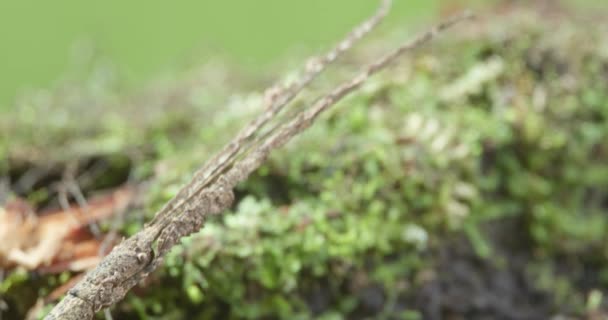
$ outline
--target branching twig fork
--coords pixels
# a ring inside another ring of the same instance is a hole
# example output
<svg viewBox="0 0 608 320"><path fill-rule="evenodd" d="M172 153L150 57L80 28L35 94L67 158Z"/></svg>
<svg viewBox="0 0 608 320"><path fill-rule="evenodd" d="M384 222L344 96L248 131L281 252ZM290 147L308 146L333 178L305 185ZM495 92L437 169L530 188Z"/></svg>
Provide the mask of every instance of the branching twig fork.
<svg viewBox="0 0 608 320"><path fill-rule="evenodd" d="M355 77L345 82L314 103L312 107L299 113L295 118L260 137L243 153L234 153L241 156L236 161L212 164L208 167L213 169L205 180L209 181L204 184L191 183L186 188L192 185L202 186L201 190L194 193L185 193L189 197L187 202L181 197L183 209L179 213L166 215L160 220L155 220L138 233L120 244L103 260L97 268L86 275L52 311L46 319L91 319L96 311L108 307L121 300L128 291L157 267L161 263L164 256L181 238L199 230L207 215L220 213L231 205L234 198L232 191L237 184L245 179L264 162L271 151L282 146L292 138L310 126L320 114L357 89L371 76L383 69L405 52L416 48L430 40L441 31L471 16L467 13L445 21L429 31L399 47L366 67ZM255 131L245 135L247 140L255 136ZM165 212L175 213L174 208Z"/></svg>
<svg viewBox="0 0 608 320"><path fill-rule="evenodd" d="M279 148L295 136L310 126L321 113L357 89L370 77L386 67L404 53L420 46L430 40L443 30L455 24L472 16L469 12L458 15L441 23L370 64L356 76L350 80L341 84L328 94L320 99L310 108L301 112L293 119L270 133L239 160L226 169L212 184L213 188L204 189L199 199L200 203L194 203L190 210L185 210L172 218L173 223L162 230L158 241L157 258L152 264L152 268L156 268L162 261L161 257L182 238L197 230L202 224L205 213L209 214L218 213L228 208L232 202L233 198L232 191L237 184L247 179L249 175L263 163L272 150ZM204 213L200 216L193 212L201 209Z"/></svg>
<svg viewBox="0 0 608 320"><path fill-rule="evenodd" d="M387 14L393 0L384 0L374 15L355 28L341 41L324 56L311 58L307 63L303 74L297 79L285 87L278 84L266 90L264 101L266 107L263 113L253 120L240 131L231 142L227 145L194 174L192 181L186 186L170 201L159 211L151 223L158 221L168 214L177 210L203 188L207 186L214 177L232 163L244 146L247 141L251 139L288 104L307 86L325 70L327 66L333 62L341 55L348 50L359 40L376 27Z"/></svg>

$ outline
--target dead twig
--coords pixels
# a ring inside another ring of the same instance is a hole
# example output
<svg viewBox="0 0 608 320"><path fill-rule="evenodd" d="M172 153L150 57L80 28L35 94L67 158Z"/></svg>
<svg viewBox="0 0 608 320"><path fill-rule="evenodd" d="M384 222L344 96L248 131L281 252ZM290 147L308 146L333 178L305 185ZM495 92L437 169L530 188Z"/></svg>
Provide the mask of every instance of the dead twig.
<svg viewBox="0 0 608 320"><path fill-rule="evenodd" d="M385 68L404 53L418 47L427 42L443 30L472 16L468 13L456 16L442 23L399 47L365 67L353 78L343 83L317 101L309 108L302 111L289 121L279 124L265 134L256 137L262 127L276 116L280 110L340 53L348 49L359 38L373 27L386 13L390 1L384 1L378 14L358 28L339 45L326 56L326 60L318 60L315 67L309 67L300 81L296 82L294 89L290 86L267 95L268 104L265 112L242 130L229 144L196 173L192 181L181 190L176 197L161 209L154 219L139 232L115 247L96 269L88 273L49 314L46 319L91 319L96 312L120 301L131 288L146 277L161 264L166 253L184 237L200 229L205 219L210 215L219 214L230 206L234 199L233 188L244 180L265 161L271 151L282 146L292 138L311 126L321 113L360 87L368 78Z"/></svg>
<svg viewBox="0 0 608 320"><path fill-rule="evenodd" d="M389 10L392 2L391 0L383 0L381 6L373 16L357 27L324 56L311 58L306 64L305 69L300 77L286 86L278 84L266 90L264 99L265 111L247 125L219 152L195 173L190 183L180 190L176 196L165 205L155 217L153 222L176 210L186 202L190 200L192 196L206 186L211 178L217 173L229 166L246 144L271 120L309 84L342 54L348 50L359 40L368 33L385 17Z"/></svg>
<svg viewBox="0 0 608 320"><path fill-rule="evenodd" d="M58 187L58 201L63 210L67 212L71 212L68 197L68 193L72 196L79 206L82 211L86 214L90 212L88 203L77 182L75 177L78 170L78 162L69 162L63 172L61 181ZM102 238L101 231L96 221L89 224L89 229L94 236L98 239Z"/></svg>

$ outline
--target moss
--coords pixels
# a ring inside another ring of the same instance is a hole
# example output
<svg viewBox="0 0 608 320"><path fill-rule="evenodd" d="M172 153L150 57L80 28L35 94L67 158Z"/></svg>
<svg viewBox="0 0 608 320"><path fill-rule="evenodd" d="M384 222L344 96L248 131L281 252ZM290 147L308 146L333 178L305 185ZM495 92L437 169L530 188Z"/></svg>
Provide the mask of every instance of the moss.
<svg viewBox="0 0 608 320"><path fill-rule="evenodd" d="M268 163L238 189L238 202L230 212L208 222L204 228L175 248L152 280L114 309L119 316L145 319L214 318L309 318L332 319L374 317L389 319L431 319L436 312L455 313L471 319L485 314L515 317L530 313L532 318L547 318L553 314L584 314L587 294L592 288L594 311L608 291L607 271L608 139L608 80L605 54L590 43L606 40L604 35L583 25L530 19L524 22L503 16L499 22L484 26L483 31L450 39L377 77L293 143L274 153ZM49 123L48 141L30 137L31 126L13 126L13 141L26 141L35 152L23 153L23 147L3 149L9 158L20 159L24 154L57 153L54 147L63 144L87 147L58 148L77 158L87 149L102 154L140 152L129 167L136 179L153 178L144 206L145 212L152 212L176 193L178 187L189 179L189 173L234 132L261 98L258 94L234 94L198 86L168 105L179 106L178 111L161 106L134 130L127 112L97 124L70 127ZM486 297L483 306L467 304L480 294L469 287L461 288L450 279L468 276L509 298L513 311L499 309L500 297ZM457 302L447 289L432 292L433 285L446 283L460 289L466 302ZM532 279L524 286L492 287L501 279ZM424 300L430 293L444 297L440 305ZM521 299L540 297L531 312ZM508 236L499 236L492 225L503 224ZM229 107L211 110L211 102L225 101ZM450 248L465 250L452 257L441 253ZM140 225L133 221L124 227L132 232ZM5 294L19 297L10 287ZM461 247L458 236L467 240Z"/></svg>

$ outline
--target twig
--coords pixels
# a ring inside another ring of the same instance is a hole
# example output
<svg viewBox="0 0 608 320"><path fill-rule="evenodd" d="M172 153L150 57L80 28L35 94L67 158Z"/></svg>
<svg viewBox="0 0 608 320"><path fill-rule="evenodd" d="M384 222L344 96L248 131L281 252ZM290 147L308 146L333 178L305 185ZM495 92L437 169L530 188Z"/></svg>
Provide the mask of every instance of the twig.
<svg viewBox="0 0 608 320"><path fill-rule="evenodd" d="M4 311L7 309L7 304L1 296L0 297L0 320L2 320ZM4 280L4 277L5 273L4 269L0 268L0 282L1 284Z"/></svg>
<svg viewBox="0 0 608 320"><path fill-rule="evenodd" d="M7 173L6 176L0 176L0 205L3 205L7 200L9 195L10 185L10 177Z"/></svg>
<svg viewBox="0 0 608 320"><path fill-rule="evenodd" d="M264 100L265 106L265 111L247 125L219 152L194 174L194 177L188 185L181 189L175 197L165 205L155 217L152 223L175 211L209 183L209 181L216 173L221 171L231 164L248 141L257 133L271 120L309 84L342 54L348 50L359 40L377 26L380 21L385 17L391 6L392 0L383 0L381 5L375 14L352 31L332 49L322 57L312 57L306 64L303 74L295 81L285 87L280 84L273 86L266 91Z"/></svg>
<svg viewBox="0 0 608 320"><path fill-rule="evenodd" d="M71 212L68 197L68 193L72 195L73 199L77 202L80 210L87 216L90 212L88 203L76 181L75 176L78 164L77 162L69 162L63 172L62 179L58 188L58 199L61 206L64 211ZM101 231L96 222L91 222L88 226L90 231L97 239L101 239Z"/></svg>
<svg viewBox="0 0 608 320"><path fill-rule="evenodd" d="M129 290L161 264L164 256L181 238L199 230L207 216L220 213L231 205L234 198L233 189L238 183L243 181L264 162L271 151L282 146L295 136L312 125L320 114L357 89L371 76L385 68L405 52L416 48L429 41L440 32L460 21L470 18L471 14L467 13L452 18L440 24L365 67L357 76L343 83L328 94L314 103L312 107L299 113L295 118L256 140L244 152L242 142L251 139L262 125L276 116L274 104L259 118L247 127L225 148L196 174L193 180L142 230L113 249L111 253L93 270L84 277L52 311L46 319L91 319L95 312L108 307L121 300Z"/></svg>

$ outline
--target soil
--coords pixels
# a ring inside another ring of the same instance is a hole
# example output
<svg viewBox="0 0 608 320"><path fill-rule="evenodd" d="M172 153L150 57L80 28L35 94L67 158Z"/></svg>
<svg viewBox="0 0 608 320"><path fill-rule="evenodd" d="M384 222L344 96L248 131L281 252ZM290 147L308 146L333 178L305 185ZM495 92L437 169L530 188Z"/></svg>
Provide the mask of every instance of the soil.
<svg viewBox="0 0 608 320"><path fill-rule="evenodd" d="M567 310L560 310L550 292L538 289L526 269L533 256L528 252L525 238L519 237L522 224L514 219L492 223L487 229L487 236L492 239L495 245L492 257L484 259L479 257L464 236L458 237L439 250L437 265L434 270L435 278L425 283L415 296L414 300L418 310L422 311L425 319L448 319L453 320L460 319L481 320L490 319L519 320L548 319L557 314Z"/></svg>

